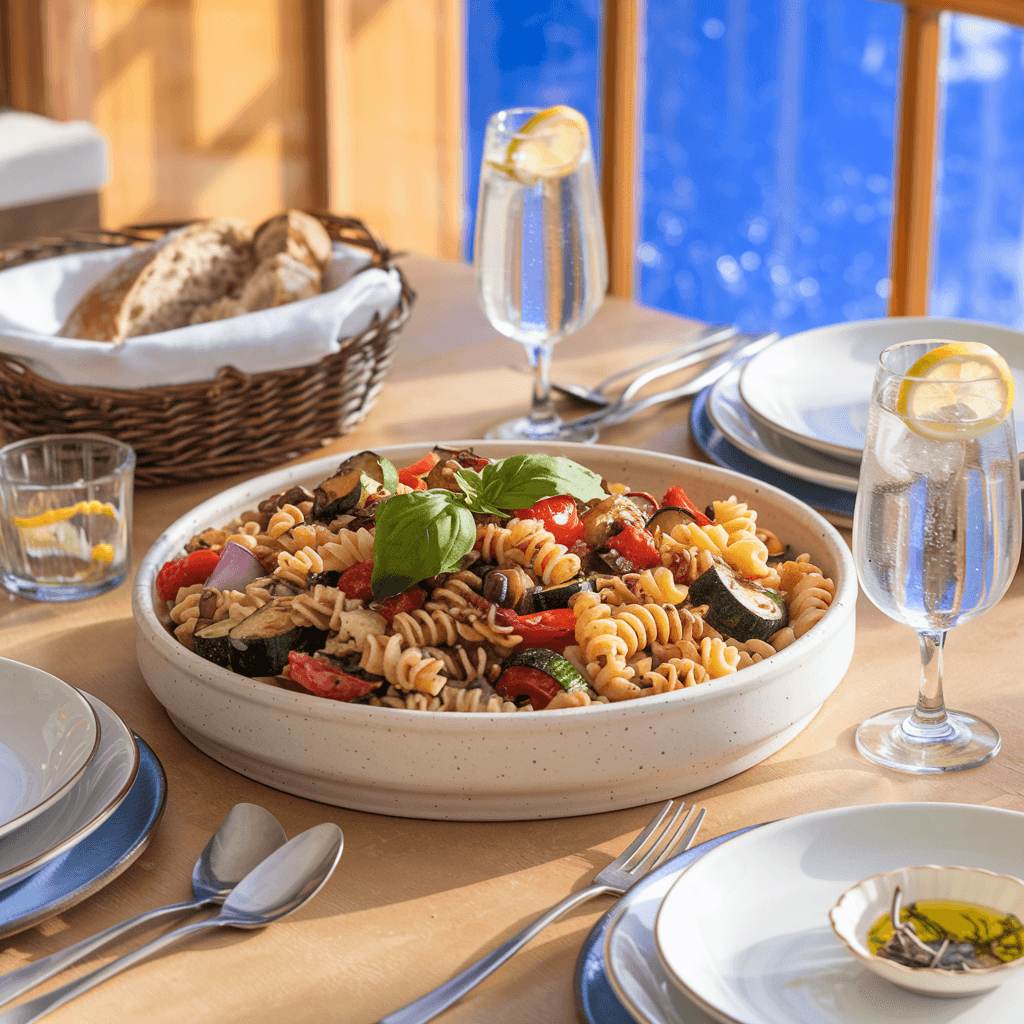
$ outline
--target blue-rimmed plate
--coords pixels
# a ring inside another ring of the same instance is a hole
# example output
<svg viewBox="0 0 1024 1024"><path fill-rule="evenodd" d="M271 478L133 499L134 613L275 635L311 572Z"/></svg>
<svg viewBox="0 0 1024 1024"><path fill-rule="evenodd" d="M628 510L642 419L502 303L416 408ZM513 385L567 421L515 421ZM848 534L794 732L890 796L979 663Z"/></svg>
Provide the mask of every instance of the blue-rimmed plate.
<svg viewBox="0 0 1024 1024"><path fill-rule="evenodd" d="M28 928L73 906L101 889L129 867L146 848L151 834L162 814L166 796L166 776L158 759L149 746L136 735L135 739L139 749L139 767L132 787L118 808L100 827L59 857L51 861L35 873L0 894L0 936L10 935Z"/></svg>
<svg viewBox="0 0 1024 1024"><path fill-rule="evenodd" d="M851 528L856 494L807 482L772 468L747 455L731 444L712 422L707 412L707 401L710 388L706 389L695 398L691 410L691 432L695 441L714 463L725 468L734 470L778 487L814 508L836 525L846 528Z"/></svg>
<svg viewBox="0 0 1024 1024"><path fill-rule="evenodd" d="M713 1020L678 993L661 964L654 943L653 928L658 905L683 871L710 850L745 832L750 828L729 833L695 847L664 865L635 886L602 917L590 932L583 946L576 965L576 996L581 1018L588 1024L711 1024ZM631 935L632 929L620 931L617 937L622 955L628 942L634 945L628 989L617 980L614 988L605 961L606 940L628 914L640 931Z"/></svg>

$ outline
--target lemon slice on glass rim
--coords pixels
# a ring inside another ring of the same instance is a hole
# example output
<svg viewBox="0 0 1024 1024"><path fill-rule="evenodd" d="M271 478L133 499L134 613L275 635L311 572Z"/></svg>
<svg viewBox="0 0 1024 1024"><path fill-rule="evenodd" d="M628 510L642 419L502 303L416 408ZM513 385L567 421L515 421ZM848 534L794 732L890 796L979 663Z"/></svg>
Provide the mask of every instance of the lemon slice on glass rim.
<svg viewBox="0 0 1024 1024"><path fill-rule="evenodd" d="M557 105L538 112L522 126L509 143L503 168L523 184L534 185L539 180L565 177L575 171L589 143L589 128L585 117L573 108L563 105Z"/></svg>
<svg viewBox="0 0 1024 1024"><path fill-rule="evenodd" d="M975 342L948 342L931 350L917 360L906 374L898 392L896 411L912 431L928 439L957 441L976 439L995 429L1012 409L1015 389L1012 373L1003 357L986 345Z"/></svg>

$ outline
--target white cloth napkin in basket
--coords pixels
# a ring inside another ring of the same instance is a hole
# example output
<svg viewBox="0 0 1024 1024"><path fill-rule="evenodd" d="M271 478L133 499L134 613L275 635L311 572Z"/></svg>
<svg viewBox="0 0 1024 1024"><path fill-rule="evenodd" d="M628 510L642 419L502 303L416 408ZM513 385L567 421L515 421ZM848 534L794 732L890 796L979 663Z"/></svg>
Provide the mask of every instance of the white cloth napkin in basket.
<svg viewBox="0 0 1024 1024"><path fill-rule="evenodd" d="M0 273L0 351L18 359L42 377L57 383L125 389L181 384L214 379L221 368L230 365L250 375L312 364L340 349L340 340L362 332L377 314L383 319L395 308L402 290L398 271L372 268L356 273L369 263L368 253L358 247L335 243L333 260L324 277L324 291L318 296L259 312L154 334L130 338L120 345L55 336L84 291L133 250L125 248L78 253L23 264Z"/></svg>

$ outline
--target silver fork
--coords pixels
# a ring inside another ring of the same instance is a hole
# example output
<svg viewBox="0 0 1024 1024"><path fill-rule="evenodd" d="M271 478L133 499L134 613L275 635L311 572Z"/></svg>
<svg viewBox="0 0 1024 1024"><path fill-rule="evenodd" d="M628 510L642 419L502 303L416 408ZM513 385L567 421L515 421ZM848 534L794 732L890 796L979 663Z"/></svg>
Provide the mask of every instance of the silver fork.
<svg viewBox="0 0 1024 1024"><path fill-rule="evenodd" d="M544 928L570 909L598 895L607 894L621 896L634 884L673 856L686 850L694 840L705 814L705 809L688 809L682 801L673 813L673 801L667 801L649 824L619 856L596 875L591 885L567 897L505 943L447 982L399 1010L382 1018L377 1024L425 1024L462 997L513 955Z"/></svg>

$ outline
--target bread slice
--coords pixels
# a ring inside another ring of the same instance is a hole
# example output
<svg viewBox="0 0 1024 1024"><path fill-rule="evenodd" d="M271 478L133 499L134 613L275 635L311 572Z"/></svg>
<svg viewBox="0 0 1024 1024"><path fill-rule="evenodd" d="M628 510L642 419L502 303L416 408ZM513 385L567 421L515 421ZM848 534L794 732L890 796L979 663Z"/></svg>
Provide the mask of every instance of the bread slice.
<svg viewBox="0 0 1024 1024"><path fill-rule="evenodd" d="M229 219L217 219L198 223L171 233L159 242L130 257L93 286L80 300L59 332L61 336L118 343L130 337L174 329L188 324L196 310L222 298L241 286L253 269L253 250L250 230L243 222Z"/></svg>
<svg viewBox="0 0 1024 1024"><path fill-rule="evenodd" d="M320 222L310 215L298 210L290 210L266 221L257 228L254 234L254 249L257 262L261 262L280 253L284 253L316 270L322 275L331 257L332 245L330 237Z"/></svg>
<svg viewBox="0 0 1024 1024"><path fill-rule="evenodd" d="M242 314L275 307L319 294L322 286L322 274L331 256L331 239L318 220L300 211L292 210L264 222L255 232L253 246L257 264L251 275L230 296L201 307L193 312L190 323L195 324L228 318Z"/></svg>

